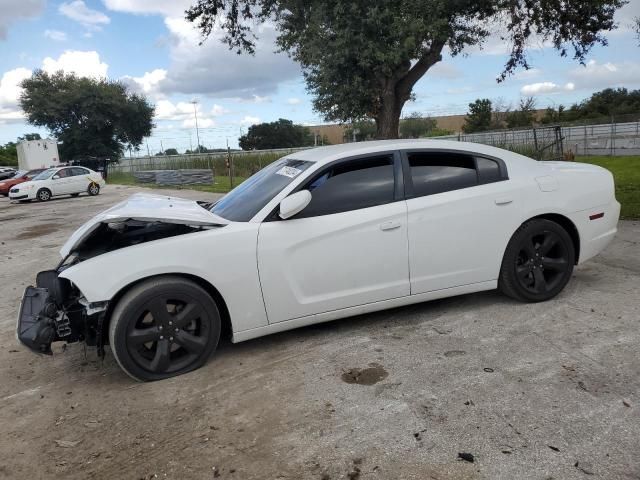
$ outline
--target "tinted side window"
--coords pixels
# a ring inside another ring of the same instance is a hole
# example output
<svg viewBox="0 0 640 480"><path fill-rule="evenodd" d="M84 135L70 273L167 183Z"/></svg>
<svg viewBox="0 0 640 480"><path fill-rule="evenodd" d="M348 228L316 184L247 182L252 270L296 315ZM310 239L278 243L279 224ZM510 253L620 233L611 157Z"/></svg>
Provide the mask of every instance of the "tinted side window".
<svg viewBox="0 0 640 480"><path fill-rule="evenodd" d="M414 196L422 196L440 193L478 185L478 178L473 157L461 154L441 152L431 153L410 153L408 156Z"/></svg>
<svg viewBox="0 0 640 480"><path fill-rule="evenodd" d="M503 180L502 174L499 166L496 161L480 157L476 158L478 172L480 183L484 184L491 183Z"/></svg>
<svg viewBox="0 0 640 480"><path fill-rule="evenodd" d="M75 176L85 175L89 174L89 171L83 168L77 167L73 167L72 169L74 177Z"/></svg>
<svg viewBox="0 0 640 480"><path fill-rule="evenodd" d="M394 181L393 160L392 156L379 156L342 162L330 167L314 177L304 188L310 190L312 194L312 199L309 205L299 214L294 218L301 218L325 215L365 208L389 203L394 201Z"/></svg>

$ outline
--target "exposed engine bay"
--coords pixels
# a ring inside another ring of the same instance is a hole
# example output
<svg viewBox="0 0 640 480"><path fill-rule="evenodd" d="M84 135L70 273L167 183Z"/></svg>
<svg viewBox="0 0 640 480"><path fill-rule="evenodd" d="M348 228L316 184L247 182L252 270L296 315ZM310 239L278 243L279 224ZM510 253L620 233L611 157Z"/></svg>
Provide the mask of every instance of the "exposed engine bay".
<svg viewBox="0 0 640 480"><path fill-rule="evenodd" d="M19 340L34 352L52 355L51 344L56 341L64 341L68 343L83 341L88 345L97 347L99 356L104 356L104 345L108 339L103 326L109 302L89 303L82 294L69 280L58 277L61 272L78 263L108 252L152 241L201 231L220 226L202 225L192 226L179 223L174 223L128 219L120 221L102 223L96 228L53 270L42 271L37 275L35 287L29 286L25 291L18 320L17 331Z"/></svg>

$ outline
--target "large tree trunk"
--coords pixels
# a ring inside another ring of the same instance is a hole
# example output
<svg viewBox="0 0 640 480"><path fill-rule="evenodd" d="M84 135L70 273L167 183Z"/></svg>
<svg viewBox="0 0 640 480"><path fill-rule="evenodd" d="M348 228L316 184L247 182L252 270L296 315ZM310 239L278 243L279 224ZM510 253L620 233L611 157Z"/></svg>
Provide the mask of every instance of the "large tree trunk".
<svg viewBox="0 0 640 480"><path fill-rule="evenodd" d="M376 139L397 139L399 136L399 121L403 106L406 101L403 101L395 95L392 95L384 98L380 111L375 119L376 125Z"/></svg>
<svg viewBox="0 0 640 480"><path fill-rule="evenodd" d="M403 106L411 97L411 93L414 85L427 71L433 65L442 59L441 54L444 42L433 42L430 51L426 53L411 67L409 63L398 68L392 77L384 80L379 108L375 117L377 130L376 139L397 139L399 135L399 121Z"/></svg>

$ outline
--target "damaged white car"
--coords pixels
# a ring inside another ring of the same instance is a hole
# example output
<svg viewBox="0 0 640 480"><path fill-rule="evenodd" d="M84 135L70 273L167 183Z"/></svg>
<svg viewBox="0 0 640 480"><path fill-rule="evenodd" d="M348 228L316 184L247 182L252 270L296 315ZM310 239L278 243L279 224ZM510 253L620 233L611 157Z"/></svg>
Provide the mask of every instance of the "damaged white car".
<svg viewBox="0 0 640 480"><path fill-rule="evenodd" d="M560 292L571 277L573 267L599 253L615 236L620 207L615 198L612 174L597 166L564 162L538 162L517 154L488 146L445 141L403 140L348 144L296 152L264 168L214 204L161 196L136 195L93 218L73 234L61 250L63 260L55 269L39 273L36 286L26 289L18 320L18 338L35 352L50 353L52 341L81 342L96 346L101 355L107 343L123 370L137 380L155 380L187 372L203 365L215 350L224 326L236 342L310 324L438 298L497 288L517 300L532 302L549 300Z"/></svg>

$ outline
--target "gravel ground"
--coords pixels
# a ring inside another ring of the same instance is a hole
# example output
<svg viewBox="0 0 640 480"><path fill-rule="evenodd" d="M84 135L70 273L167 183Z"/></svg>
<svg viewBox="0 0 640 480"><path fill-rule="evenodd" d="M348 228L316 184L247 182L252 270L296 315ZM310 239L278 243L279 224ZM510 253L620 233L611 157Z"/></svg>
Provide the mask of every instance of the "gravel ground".
<svg viewBox="0 0 640 480"><path fill-rule="evenodd" d="M618 236L603 254L576 269L572 280L561 296L544 304L519 304L494 292L466 295L309 327L235 345L223 341L217 354L203 369L177 378L149 384L135 383L119 370L108 350L103 362L81 345L56 346L53 357L38 357L16 343L13 329L23 288L33 282L37 271L56 265L60 245L85 219L139 189L108 186L99 197L54 200L46 204L12 204L0 198L0 429L0 478L247 479L640 479L640 346L640 222L621 222ZM213 199L212 194L178 190L172 193L190 198ZM472 453L474 463L458 459L459 453Z"/></svg>

